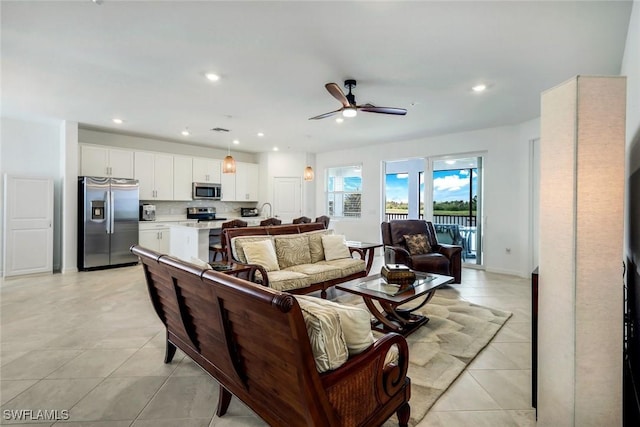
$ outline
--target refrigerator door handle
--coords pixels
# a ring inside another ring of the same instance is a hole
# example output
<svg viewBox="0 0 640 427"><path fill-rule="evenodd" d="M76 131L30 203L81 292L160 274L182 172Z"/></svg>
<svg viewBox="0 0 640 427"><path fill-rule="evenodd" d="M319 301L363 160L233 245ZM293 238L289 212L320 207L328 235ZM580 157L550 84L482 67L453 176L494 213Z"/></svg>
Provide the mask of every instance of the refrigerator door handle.
<svg viewBox="0 0 640 427"><path fill-rule="evenodd" d="M110 234L114 234L115 230L115 201L114 192L110 190L109 195L110 201L109 205L110 213L110 223L109 227L110 231Z"/></svg>
<svg viewBox="0 0 640 427"><path fill-rule="evenodd" d="M106 220L105 222L106 234L111 234L111 227L110 229L111 220L112 216L110 191L106 191L105 194L105 212Z"/></svg>

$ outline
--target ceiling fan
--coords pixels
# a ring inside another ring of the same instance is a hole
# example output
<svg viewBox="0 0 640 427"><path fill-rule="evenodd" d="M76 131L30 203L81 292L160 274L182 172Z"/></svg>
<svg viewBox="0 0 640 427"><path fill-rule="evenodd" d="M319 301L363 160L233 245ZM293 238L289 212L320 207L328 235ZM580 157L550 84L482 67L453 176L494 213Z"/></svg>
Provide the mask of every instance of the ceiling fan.
<svg viewBox="0 0 640 427"><path fill-rule="evenodd" d="M357 115L357 111L359 111L397 115L406 115L406 109L389 107L378 107L371 104L357 105L355 98L351 91L356 85L356 80L351 79L345 80L344 84L348 89L348 93L345 95L341 88L335 83L329 83L325 84L325 87L330 94L340 102L342 103L342 108L337 110L309 118L309 120L315 120L325 118L341 112L344 117L353 117Z"/></svg>

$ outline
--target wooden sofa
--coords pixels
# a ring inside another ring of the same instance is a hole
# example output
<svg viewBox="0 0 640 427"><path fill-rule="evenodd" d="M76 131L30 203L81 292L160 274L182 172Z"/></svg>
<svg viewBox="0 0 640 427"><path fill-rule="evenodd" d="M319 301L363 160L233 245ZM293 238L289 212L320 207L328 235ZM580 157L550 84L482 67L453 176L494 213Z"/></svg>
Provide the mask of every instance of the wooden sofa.
<svg viewBox="0 0 640 427"><path fill-rule="evenodd" d="M431 222L422 220L394 220L381 223L381 231L385 254L385 262L390 263L399 263L404 264L415 270L453 276L456 284L461 283L462 263L462 246L439 243L434 226ZM425 235L431 250L429 253L411 254L404 238L408 235Z"/></svg>
<svg viewBox="0 0 640 427"><path fill-rule="evenodd" d="M323 373L318 373L300 306L293 296L225 274L205 269L136 245L130 249L141 260L151 301L156 312L166 328L166 350L165 363L170 363L177 347L221 384L216 414L225 415L233 393L267 423L274 426L379 426L396 412L400 426L406 426L410 416L410 380L406 376L408 365L408 346L403 336L392 333L383 336L359 354L351 357L340 367ZM385 363L387 352L396 347L399 354L395 362Z"/></svg>
<svg viewBox="0 0 640 427"><path fill-rule="evenodd" d="M367 266L371 264L366 262L364 252L357 248L348 248L351 256L356 256L357 262L351 259L328 261L321 260L315 263L296 265L284 268L276 272L267 271L261 265L248 263L245 259L241 259L236 249L238 239L249 238L249 240L294 236L298 234L312 235L325 229L324 224L319 222L311 223L293 224L270 226L263 226L229 229L224 230L222 238L226 240L227 255L226 259L240 266L251 267L257 272L253 281L262 285L295 294L305 294L320 290L322 298L326 298L326 290L337 284L367 276L368 272ZM277 281L283 274L296 275L306 274L312 279L307 282L280 286L281 281ZM319 270L333 267L333 271L326 278L317 279L322 274L315 274ZM340 269L337 274L332 273Z"/></svg>

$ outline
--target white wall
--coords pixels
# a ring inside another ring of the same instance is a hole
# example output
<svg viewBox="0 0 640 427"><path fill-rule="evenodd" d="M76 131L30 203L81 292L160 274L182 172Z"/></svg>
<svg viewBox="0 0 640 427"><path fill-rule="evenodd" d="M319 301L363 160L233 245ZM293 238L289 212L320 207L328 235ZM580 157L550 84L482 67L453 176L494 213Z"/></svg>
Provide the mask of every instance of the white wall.
<svg viewBox="0 0 640 427"><path fill-rule="evenodd" d="M518 125L494 128L403 142L390 143L318 154L316 158L316 176L323 176L326 168L361 163L363 183L362 218L356 219L331 220L337 232L345 234L349 239L376 242L381 242L380 225L384 217L383 170L382 162L417 157L452 155L463 155L467 153L485 152L484 211L485 220L484 241L484 263L487 270L526 277L530 275L531 244L529 233L530 210L529 203L530 172L529 157L529 140L539 137L539 119ZM316 205L316 216L325 213L324 188L324 179L317 179L315 183ZM507 253L505 248L510 248L511 252Z"/></svg>
<svg viewBox="0 0 640 427"><path fill-rule="evenodd" d="M1 117L0 122L0 171L3 181L0 191L0 200L4 200L4 174L27 176L53 177L54 183L54 234L53 267L56 271L61 269L62 211L62 180L63 172L61 168L60 157L61 144L60 137L61 121L27 121L20 119ZM0 269L4 260L4 254L0 252ZM2 213L0 208L0 224L3 223ZM37 203L37 199L32 202Z"/></svg>
<svg viewBox="0 0 640 427"><path fill-rule="evenodd" d="M314 205L315 199L313 193L315 190L315 183L322 178L315 167L313 154L297 152L266 152L258 155L258 162L260 165L260 202L258 206L265 202L269 202L273 204L273 183L275 177L299 177L302 183L302 215L310 217L314 220ZM314 181L309 182L305 182L303 178L304 168L308 165L313 166L315 173Z"/></svg>

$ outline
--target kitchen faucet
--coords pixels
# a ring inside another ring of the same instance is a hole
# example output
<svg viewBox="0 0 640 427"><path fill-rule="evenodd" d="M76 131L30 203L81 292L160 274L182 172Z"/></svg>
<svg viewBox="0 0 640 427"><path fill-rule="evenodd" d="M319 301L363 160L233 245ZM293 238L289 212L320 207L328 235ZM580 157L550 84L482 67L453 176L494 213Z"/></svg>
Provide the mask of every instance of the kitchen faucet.
<svg viewBox="0 0 640 427"><path fill-rule="evenodd" d="M260 212L261 214L263 210L266 205L270 206L269 207L269 216L266 218L270 218L272 213L272 205L268 202L266 202L262 204L260 208Z"/></svg>

